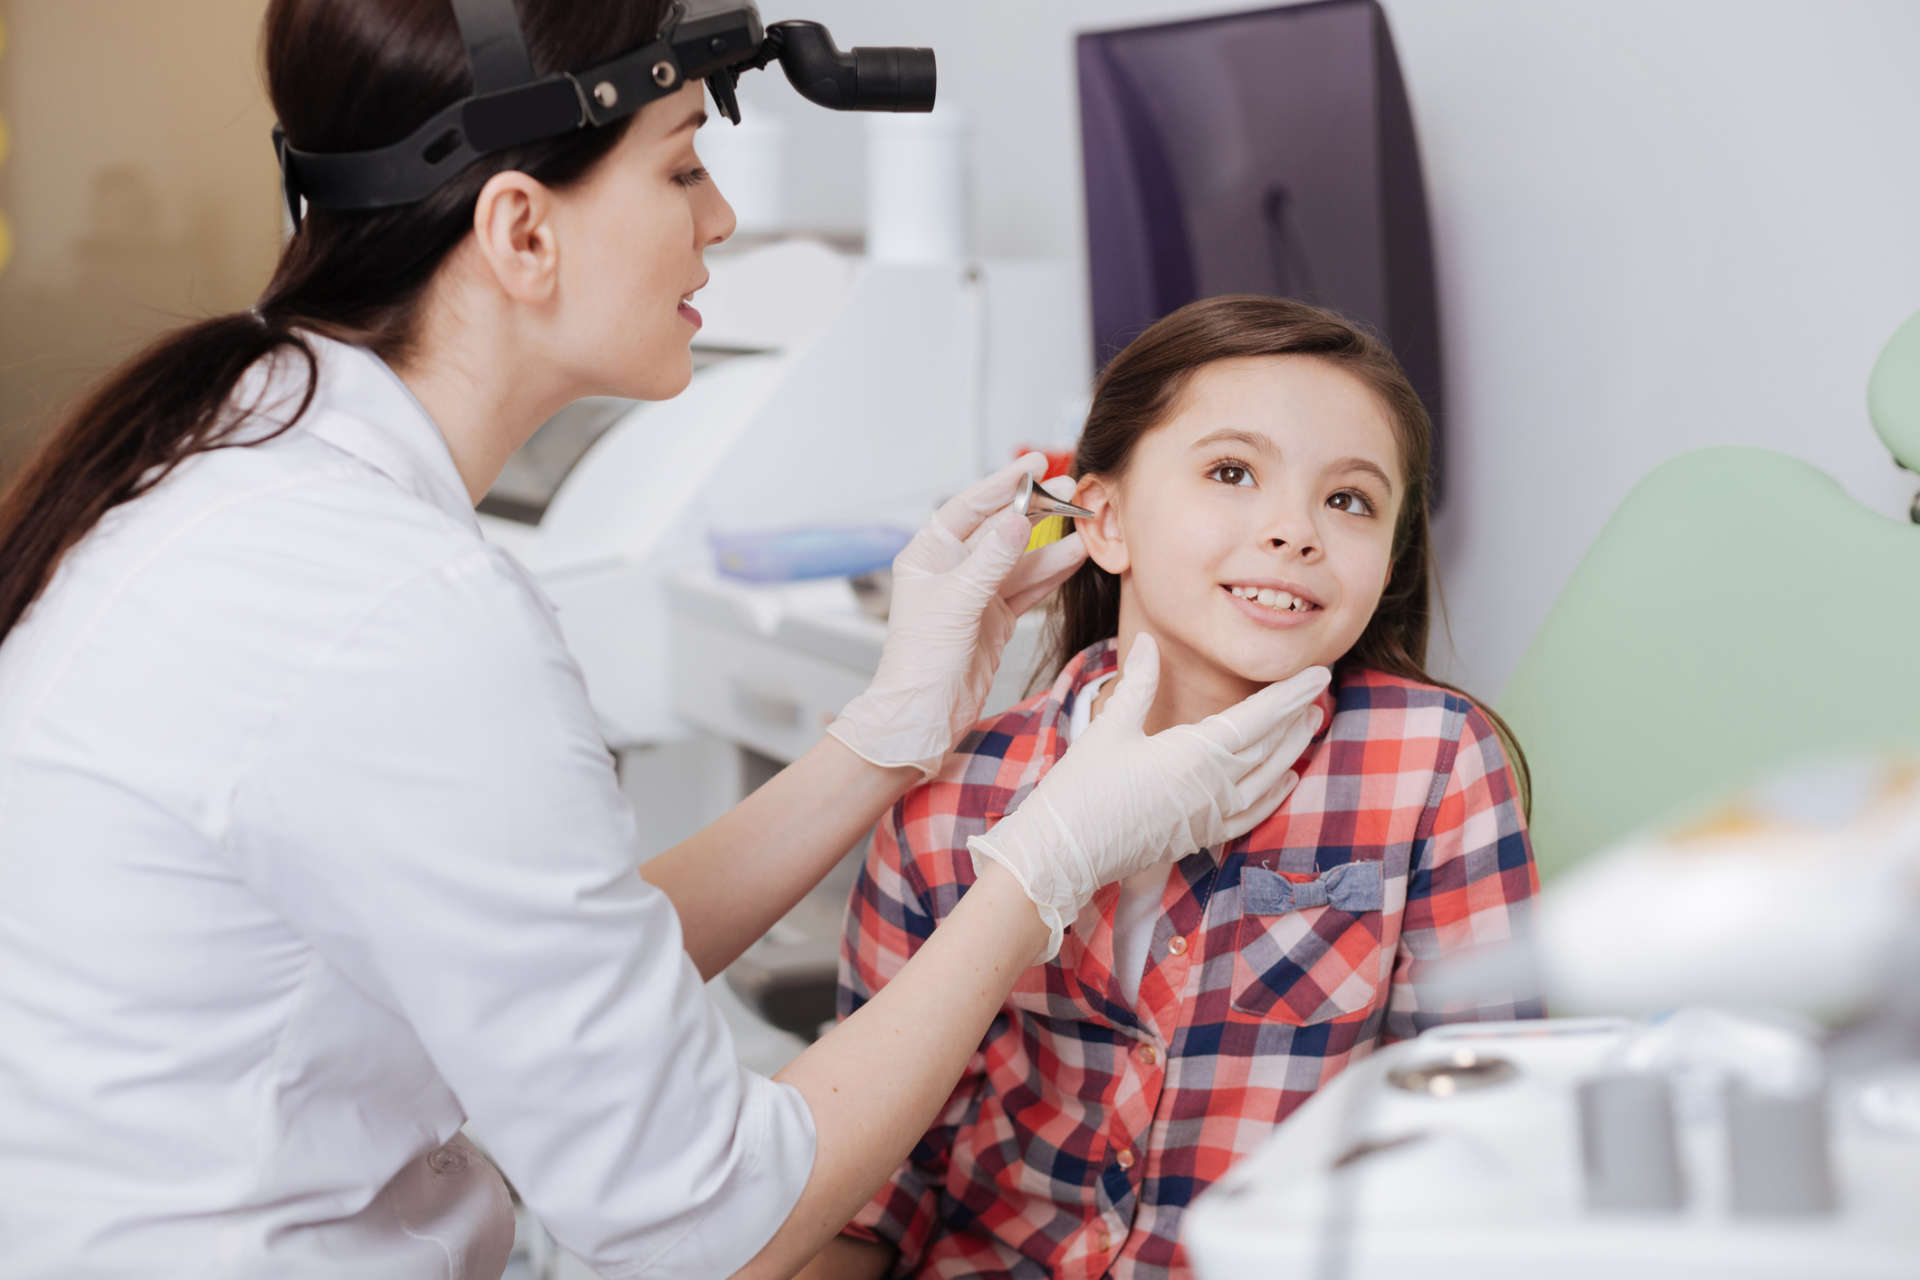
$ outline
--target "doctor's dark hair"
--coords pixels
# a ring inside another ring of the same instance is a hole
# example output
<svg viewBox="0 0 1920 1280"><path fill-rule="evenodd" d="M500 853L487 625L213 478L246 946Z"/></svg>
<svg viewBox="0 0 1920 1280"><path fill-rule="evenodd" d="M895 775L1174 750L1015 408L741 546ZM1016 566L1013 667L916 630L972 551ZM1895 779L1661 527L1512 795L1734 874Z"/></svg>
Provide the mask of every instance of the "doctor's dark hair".
<svg viewBox="0 0 1920 1280"><path fill-rule="evenodd" d="M62 556L113 507L141 496L192 454L230 446L248 414L230 410L229 401L244 372L264 356L305 362L309 384L299 412L311 403L315 355L296 329L364 346L393 364L413 352L425 289L447 256L469 233L480 189L493 174L515 169L558 189L585 178L623 136L637 114L616 125L592 128L482 157L423 202L370 212L309 210L253 310L195 323L164 336L92 387L33 456L0 499L0 640L4 640L51 579ZM373 148L396 142L473 88L468 56L449 0L272 0L263 23L262 52L271 104L293 147L325 152ZM580 3L576 0L515 0L535 70L550 73L604 61L656 37L668 0ZM263 182L274 173L267 138L258 143ZM251 431L247 444L279 435Z"/></svg>
<svg viewBox="0 0 1920 1280"><path fill-rule="evenodd" d="M1434 587L1428 504L1432 455L1432 427L1428 412L1389 347L1371 333L1331 312L1301 302L1258 295L1226 295L1195 301L1156 322L1113 358L1099 376L1071 468L1073 476L1097 475L1116 479L1125 473L1140 437L1166 419L1195 370L1219 360L1287 355L1318 359L1349 374L1366 386L1383 406L1396 441L1405 492L1394 531L1392 570L1376 611L1355 645L1335 667L1366 667L1441 687L1475 702L1496 728L1514 768L1524 808L1531 789L1525 756L1506 721L1461 689L1437 679L1425 669ZM1049 630L1038 674L1055 675L1080 651L1119 632L1120 578L1088 560L1060 587L1050 607Z"/></svg>

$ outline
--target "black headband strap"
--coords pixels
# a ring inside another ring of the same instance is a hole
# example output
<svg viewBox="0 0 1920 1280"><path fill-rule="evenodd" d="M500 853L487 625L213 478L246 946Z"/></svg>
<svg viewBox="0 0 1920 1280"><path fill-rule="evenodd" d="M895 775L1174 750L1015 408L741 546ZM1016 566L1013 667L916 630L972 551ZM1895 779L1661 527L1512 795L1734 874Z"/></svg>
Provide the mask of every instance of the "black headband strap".
<svg viewBox="0 0 1920 1280"><path fill-rule="evenodd" d="M483 155L565 133L584 126L608 124L677 89L685 81L670 46L662 40L574 76L564 73L450 104L402 141L374 150L338 154L306 152L288 144L282 130L275 128L275 147L287 186L290 211L298 226L297 200L302 196L319 208L356 209L388 207L425 198L452 176Z"/></svg>
<svg viewBox="0 0 1920 1280"><path fill-rule="evenodd" d="M475 96L485 95L526 84L536 79L531 60L525 44L513 0L452 0L453 9L470 61Z"/></svg>

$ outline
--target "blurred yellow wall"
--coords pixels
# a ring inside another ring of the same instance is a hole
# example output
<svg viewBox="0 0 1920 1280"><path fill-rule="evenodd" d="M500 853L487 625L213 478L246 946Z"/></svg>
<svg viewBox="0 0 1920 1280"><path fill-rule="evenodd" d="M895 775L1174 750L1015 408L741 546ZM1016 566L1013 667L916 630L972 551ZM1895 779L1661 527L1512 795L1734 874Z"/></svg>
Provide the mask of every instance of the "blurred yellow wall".
<svg viewBox="0 0 1920 1280"><path fill-rule="evenodd" d="M11 474L32 442L90 381L160 332L185 320L246 307L264 286L280 246L281 214L269 136L272 120L261 79L257 36L267 0L0 0L0 113L7 142L0 156L0 210L11 230L12 257L0 269L0 480Z"/></svg>

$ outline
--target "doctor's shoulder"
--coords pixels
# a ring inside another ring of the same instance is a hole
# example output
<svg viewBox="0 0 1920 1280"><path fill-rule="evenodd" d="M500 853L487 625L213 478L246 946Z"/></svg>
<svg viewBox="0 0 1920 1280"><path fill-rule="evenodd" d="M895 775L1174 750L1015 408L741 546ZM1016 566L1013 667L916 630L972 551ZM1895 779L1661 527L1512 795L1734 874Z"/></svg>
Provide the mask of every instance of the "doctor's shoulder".
<svg viewBox="0 0 1920 1280"><path fill-rule="evenodd" d="M278 650L280 659L304 668L349 654L368 631L408 632L423 661L437 648L454 654L503 629L528 632L539 649L564 647L543 598L505 552L484 540L470 514L451 494L423 494L415 477L395 475L318 437L305 422L266 444L196 455L152 495L165 510L152 511L148 532L171 537L218 609Z"/></svg>

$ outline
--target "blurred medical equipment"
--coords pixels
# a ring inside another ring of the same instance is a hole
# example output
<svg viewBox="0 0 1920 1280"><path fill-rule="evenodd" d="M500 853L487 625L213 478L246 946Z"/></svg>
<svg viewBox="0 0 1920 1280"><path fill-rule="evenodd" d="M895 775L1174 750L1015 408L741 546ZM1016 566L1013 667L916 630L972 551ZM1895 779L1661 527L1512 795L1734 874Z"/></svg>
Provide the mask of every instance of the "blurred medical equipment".
<svg viewBox="0 0 1920 1280"><path fill-rule="evenodd" d="M1319 1266L1314 1275L1383 1276L1415 1259L1457 1275L1651 1276L1700 1275L1864 1277L1920 1275L1920 997L1911 981L1920 968L1920 759L1860 757L1799 767L1751 786L1679 824L1649 831L1588 860L1544 890L1528 945L1467 955L1445 984L1461 996L1539 980L1550 1007L1638 1012L1684 1007L1646 1019L1584 1018L1438 1028L1352 1068L1288 1119L1271 1143L1199 1200L1185 1237L1204 1277L1240 1275L1249 1258Z"/></svg>
<svg viewBox="0 0 1920 1280"><path fill-rule="evenodd" d="M829 525L770 531L710 532L708 541L713 553L714 567L723 575L745 581L772 583L827 577L855 578L882 570L908 543L914 531L895 525Z"/></svg>
<svg viewBox="0 0 1920 1280"><path fill-rule="evenodd" d="M1920 756L1861 756L1807 761L1740 790L1733 798L1630 838L1564 872L1542 895L1523 967L1543 985L1550 1008L1565 1012L1649 1013L1691 1003L1782 1010L1839 1027L1856 1027L1902 1005L1904 989L1920 971ZM1623 921L1631 921L1632 944L1623 946ZM1495 963L1491 952L1475 962Z"/></svg>
<svg viewBox="0 0 1920 1280"><path fill-rule="evenodd" d="M1140 27L1081 34L1076 43L1092 310L1092 359L1097 368L1152 322L1196 298L1242 292L1300 298L1363 322L1387 338L1435 422L1434 502L1442 496L1445 403L1435 271L1416 132L1386 16L1377 0L1325 0Z"/></svg>
<svg viewBox="0 0 1920 1280"><path fill-rule="evenodd" d="M400 142L364 152L318 153L295 149L277 123L272 135L291 221L298 227L304 203L322 209L374 209L410 203L426 197L481 156L627 118L647 104L680 90L690 80L704 80L718 110L736 125L741 120L735 90L739 74L779 61L796 90L815 103L843 111L931 112L937 88L933 51L916 48L858 48L842 53L820 24L788 20L764 29L754 0L677 0L656 40L592 68L537 77L511 0L451 0L471 66L474 93L445 108Z"/></svg>
<svg viewBox="0 0 1920 1280"><path fill-rule="evenodd" d="M1182 1241L1202 1280L1291 1273L1326 1280L1405 1276L1470 1280L1619 1280L1732 1276L1784 1280L1892 1280L1920 1274L1920 1072L1906 1076L1898 1102L1887 1101L1890 1081L1841 1078L1826 1089L1807 1037L1787 1025L1690 1009L1655 1023L1586 1018L1442 1027L1379 1051L1324 1086L1278 1130L1273 1140L1199 1197L1187 1218Z"/></svg>

